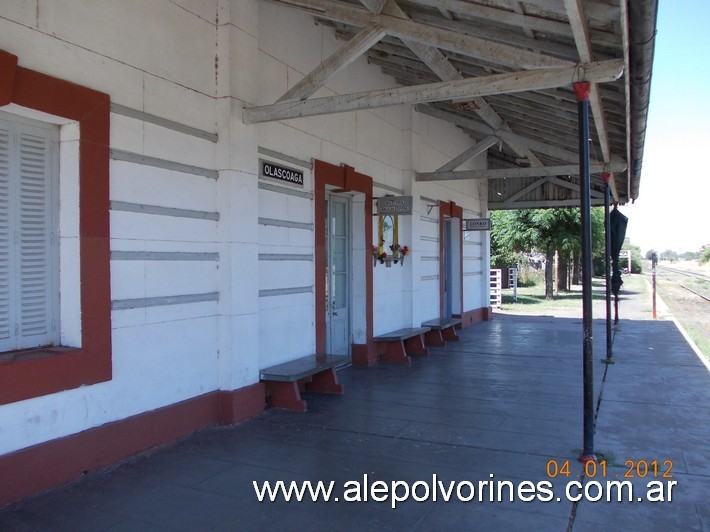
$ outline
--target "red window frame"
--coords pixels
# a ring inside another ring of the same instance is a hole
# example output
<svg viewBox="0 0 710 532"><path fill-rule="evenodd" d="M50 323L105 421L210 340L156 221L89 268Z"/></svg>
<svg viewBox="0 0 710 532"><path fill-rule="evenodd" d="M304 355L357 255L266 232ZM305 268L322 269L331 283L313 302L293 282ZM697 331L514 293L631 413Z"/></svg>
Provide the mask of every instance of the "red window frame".
<svg viewBox="0 0 710 532"><path fill-rule="evenodd" d="M109 168L110 108L110 97L106 94L19 66L17 56L0 49L0 107L11 103L78 122L80 127L79 170L79 211L80 289L82 344L80 348L64 347L17 352L0 362L0 405L110 380L112 375L110 269Z"/></svg>

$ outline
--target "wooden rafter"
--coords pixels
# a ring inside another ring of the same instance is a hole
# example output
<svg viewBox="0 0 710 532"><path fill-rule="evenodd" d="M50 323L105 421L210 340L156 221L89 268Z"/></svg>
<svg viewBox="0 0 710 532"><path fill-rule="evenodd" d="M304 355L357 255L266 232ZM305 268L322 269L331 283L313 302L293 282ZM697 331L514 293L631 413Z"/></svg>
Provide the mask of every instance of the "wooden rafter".
<svg viewBox="0 0 710 532"><path fill-rule="evenodd" d="M464 77L437 48L405 39L404 44L428 66L442 81L464 79ZM497 130L513 131L505 121L484 99L480 97L471 99L467 104L471 104L476 114L489 126ZM541 162L527 147L513 141L510 146L513 151L521 157L525 158L534 166L542 166ZM396 4L395 0L389 0L382 13L398 18L409 19L402 9Z"/></svg>
<svg viewBox="0 0 710 532"><path fill-rule="evenodd" d="M437 172L452 171L459 167L467 161L486 151L492 146L499 142L498 138L494 136L489 136L468 149L438 169Z"/></svg>
<svg viewBox="0 0 710 532"><path fill-rule="evenodd" d="M578 175L579 171L579 165L564 165L560 166L553 166L522 168L518 167L512 168L488 170L441 171L417 173L415 181L423 181L464 180L498 179L532 177L540 177L566 175ZM623 171L626 167L625 163L611 163L609 164L594 164L590 165L590 172L598 174L609 171Z"/></svg>
<svg viewBox="0 0 710 532"><path fill-rule="evenodd" d="M332 3L327 0L268 0L280 5L296 9L300 8L319 17L360 27L378 27L384 29L389 35L442 49L448 50L483 59L490 62L515 68L532 69L568 65L570 62L527 50L523 48L491 41L470 35L460 33L383 14L378 15L350 5Z"/></svg>
<svg viewBox="0 0 710 532"><path fill-rule="evenodd" d="M474 120L455 114L441 110L429 105L417 105L416 110L425 114L448 121L464 129L469 130L482 135L497 135L506 142L510 136L514 136L518 142L523 142L531 149L537 153L562 161L572 163L579 163L579 156L577 152L572 151L552 145L539 139L502 131L497 132L486 125Z"/></svg>
<svg viewBox="0 0 710 532"><path fill-rule="evenodd" d="M320 88L335 74L358 58L380 40L386 34L383 30L376 28L364 28L336 52L325 60L298 83L283 95L277 102L306 99Z"/></svg>
<svg viewBox="0 0 710 532"><path fill-rule="evenodd" d="M243 119L245 124L249 124L309 116L313 116L397 105L460 99L562 86L568 85L571 81L608 82L618 79L623 74L623 60L613 60L609 61L510 73L414 86L368 91L300 101L281 102L270 105L243 108Z"/></svg>
<svg viewBox="0 0 710 532"><path fill-rule="evenodd" d="M381 13L382 10L387 2L387 0L359 0L361 4L371 12L377 14Z"/></svg>
<svg viewBox="0 0 710 532"><path fill-rule="evenodd" d="M488 210L521 209L533 209L555 207L578 207L580 200L578 199L569 199L567 200L547 200L525 201L520 201L511 203L503 202L488 202ZM591 198L591 206L599 206L603 205L603 198Z"/></svg>

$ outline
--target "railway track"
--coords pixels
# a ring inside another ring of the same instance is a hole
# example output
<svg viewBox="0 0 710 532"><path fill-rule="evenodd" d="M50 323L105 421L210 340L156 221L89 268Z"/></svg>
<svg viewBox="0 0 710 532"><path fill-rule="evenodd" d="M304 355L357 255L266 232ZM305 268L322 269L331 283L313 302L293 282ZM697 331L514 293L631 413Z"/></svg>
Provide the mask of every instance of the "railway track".
<svg viewBox="0 0 710 532"><path fill-rule="evenodd" d="M705 356L710 360L710 276L700 272L696 272L658 265L656 273L657 289L660 296L693 339ZM651 270L648 266L645 274L651 279Z"/></svg>
<svg viewBox="0 0 710 532"><path fill-rule="evenodd" d="M702 289L692 288L677 279L684 279L688 278L695 281L700 281L701 285L706 283L710 286L710 276L698 272L694 272L663 266L657 266L657 275L675 284L707 302L710 302L710 297L707 292L703 293Z"/></svg>

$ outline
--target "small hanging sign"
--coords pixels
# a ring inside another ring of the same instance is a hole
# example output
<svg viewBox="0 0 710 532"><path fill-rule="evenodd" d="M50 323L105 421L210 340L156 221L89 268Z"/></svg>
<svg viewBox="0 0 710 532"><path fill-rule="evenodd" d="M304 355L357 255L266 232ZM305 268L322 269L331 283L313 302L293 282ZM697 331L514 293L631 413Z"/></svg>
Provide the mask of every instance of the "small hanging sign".
<svg viewBox="0 0 710 532"><path fill-rule="evenodd" d="M270 177L276 179L303 186L304 184L304 175L302 171L274 164L274 163L260 159L260 175L263 177Z"/></svg>
<svg viewBox="0 0 710 532"><path fill-rule="evenodd" d="M392 214L397 215L412 215L413 197L411 196L386 196L377 198L377 214L380 215Z"/></svg>
<svg viewBox="0 0 710 532"><path fill-rule="evenodd" d="M465 231L487 231L491 230L491 220L488 218L481 218L477 219L465 219L463 229Z"/></svg>

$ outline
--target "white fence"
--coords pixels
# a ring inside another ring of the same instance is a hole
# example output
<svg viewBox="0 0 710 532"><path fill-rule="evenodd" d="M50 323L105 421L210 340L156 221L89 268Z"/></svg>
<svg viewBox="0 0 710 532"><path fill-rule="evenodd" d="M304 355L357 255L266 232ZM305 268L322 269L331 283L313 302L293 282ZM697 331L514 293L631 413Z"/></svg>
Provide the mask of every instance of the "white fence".
<svg viewBox="0 0 710 532"><path fill-rule="evenodd" d="M490 305L495 308L500 308L502 305L502 270L498 269L491 269L490 272Z"/></svg>

